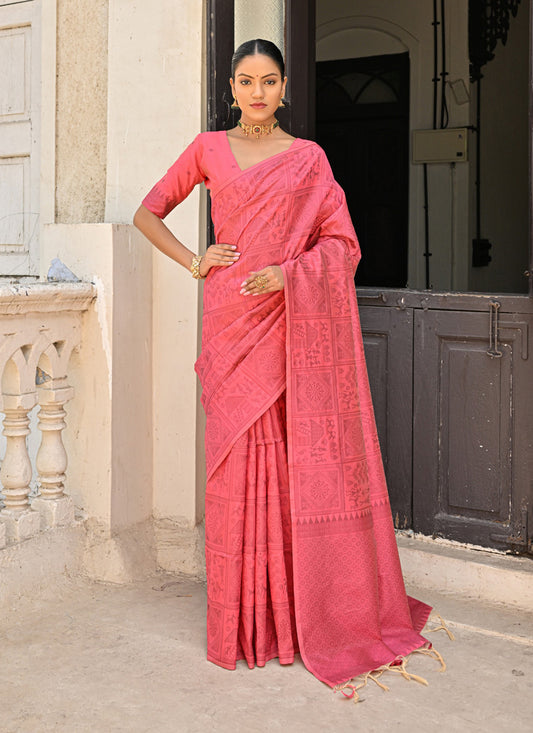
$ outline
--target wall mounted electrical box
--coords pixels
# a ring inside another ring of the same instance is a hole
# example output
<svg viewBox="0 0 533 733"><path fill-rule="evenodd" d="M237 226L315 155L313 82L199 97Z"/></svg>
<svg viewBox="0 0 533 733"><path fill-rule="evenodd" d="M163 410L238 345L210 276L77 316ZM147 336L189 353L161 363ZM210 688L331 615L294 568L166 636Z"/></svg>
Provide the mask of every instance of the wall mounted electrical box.
<svg viewBox="0 0 533 733"><path fill-rule="evenodd" d="M420 164L425 163L449 163L464 162L468 160L468 128L444 128L446 129L413 130L412 162Z"/></svg>

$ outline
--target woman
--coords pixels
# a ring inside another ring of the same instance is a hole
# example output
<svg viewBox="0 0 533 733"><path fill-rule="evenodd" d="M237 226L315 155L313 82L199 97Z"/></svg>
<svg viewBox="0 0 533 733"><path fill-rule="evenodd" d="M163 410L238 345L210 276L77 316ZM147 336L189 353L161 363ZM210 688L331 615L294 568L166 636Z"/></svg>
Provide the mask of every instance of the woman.
<svg viewBox="0 0 533 733"><path fill-rule="evenodd" d="M207 422L206 558L208 583L208 660L232 670L239 658L261 666L277 655L281 664L290 664L299 650L308 669L331 687L398 660L428 643L419 635L431 608L405 596L368 385L353 279L360 253L343 194L320 147L310 141L294 138L280 128L274 114L282 104L287 81L282 57L275 45L259 39L242 44L233 56L231 84L235 106L242 110L238 125L229 131L201 133L145 198L133 221L154 245L199 278L205 278L202 349L196 368L202 383ZM200 257L179 242L161 221L202 180L210 190L216 242Z"/></svg>

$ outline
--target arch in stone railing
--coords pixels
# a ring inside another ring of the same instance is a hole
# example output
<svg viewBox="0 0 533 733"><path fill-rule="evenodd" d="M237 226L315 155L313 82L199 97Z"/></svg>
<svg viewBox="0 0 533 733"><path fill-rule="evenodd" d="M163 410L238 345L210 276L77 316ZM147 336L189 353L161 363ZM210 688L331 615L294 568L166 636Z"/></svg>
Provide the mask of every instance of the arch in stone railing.
<svg viewBox="0 0 533 733"><path fill-rule="evenodd" d="M0 412L3 408L3 395L25 394L32 392L41 384L47 381L66 378L68 371L68 365L72 351L79 343L80 334L78 324L74 323L68 325L64 323L42 331L36 328L33 332L25 328L23 332L5 335L0 343L0 373L1 377ZM37 373L40 368L41 374Z"/></svg>
<svg viewBox="0 0 533 733"><path fill-rule="evenodd" d="M3 430L6 440L6 450L0 470L0 476L5 502L0 518L5 523L8 540L15 541L35 534L41 527L67 523L73 519L72 502L63 493L67 457L62 440L65 413L63 405L73 397L73 389L68 384L68 365L73 350L78 346L81 336L80 315L95 297L94 287L87 283L49 285L40 283L32 286L0 286L0 386L0 411L4 413ZM29 488L32 471L26 443L30 423L29 414L37 402L40 406L38 416L41 439L36 461L40 496L33 501L30 509Z"/></svg>
<svg viewBox="0 0 533 733"><path fill-rule="evenodd" d="M49 379L55 380L65 378L68 372L68 366L72 352L79 345L80 339L79 329L73 324L69 333L62 332L55 334L50 334L46 341L43 337L36 346L35 355L36 359L32 359L30 367L35 367L35 374L36 384L41 384ZM38 370L42 373L39 375Z"/></svg>

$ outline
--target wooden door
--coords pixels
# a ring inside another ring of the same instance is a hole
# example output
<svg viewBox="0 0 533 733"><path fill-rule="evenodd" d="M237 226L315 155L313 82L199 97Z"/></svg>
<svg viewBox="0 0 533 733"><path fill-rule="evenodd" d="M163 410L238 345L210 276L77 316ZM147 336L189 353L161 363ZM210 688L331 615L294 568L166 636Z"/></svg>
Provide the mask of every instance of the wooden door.
<svg viewBox="0 0 533 733"><path fill-rule="evenodd" d="M39 193L40 68L40 57L39 0L17 3L0 1L0 107L0 238L0 274L12 276L38 274Z"/></svg>
<svg viewBox="0 0 533 733"><path fill-rule="evenodd" d="M374 409L393 514L395 527L404 529L412 527L412 423L413 383L412 364L413 342L413 310L369 305L377 296L363 296L359 300L361 321L363 326L363 340ZM378 295L377 299L383 302L383 298Z"/></svg>
<svg viewBox="0 0 533 733"><path fill-rule="evenodd" d="M533 369L531 346L533 327L533 301L525 296L490 296L471 294L448 294L385 289L378 292L364 288L359 290L361 322L373 399L395 524L399 529L410 525L415 531L467 543L520 552L530 551L533 520Z"/></svg>
<svg viewBox="0 0 533 733"><path fill-rule="evenodd" d="M526 549L528 539L522 525L529 523L533 503L533 391L533 371L529 341L533 325L533 318L525 297L522 301L525 312L518 312L502 313L498 298L488 302L483 312L417 310L414 315L413 484L414 527L425 534L434 534L465 542L508 549Z"/></svg>

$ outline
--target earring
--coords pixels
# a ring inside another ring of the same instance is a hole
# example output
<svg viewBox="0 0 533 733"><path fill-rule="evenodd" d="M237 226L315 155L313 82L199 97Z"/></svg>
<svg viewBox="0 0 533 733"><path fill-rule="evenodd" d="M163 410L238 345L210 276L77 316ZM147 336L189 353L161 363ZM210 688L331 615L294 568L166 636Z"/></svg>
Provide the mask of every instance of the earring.
<svg viewBox="0 0 533 733"><path fill-rule="evenodd" d="M234 97L233 102L231 106L231 109L238 109L240 108L237 100L236 97Z"/></svg>
<svg viewBox="0 0 533 733"><path fill-rule="evenodd" d="M283 98L281 98L279 103L278 108L284 108L286 106L283 101Z"/></svg>

